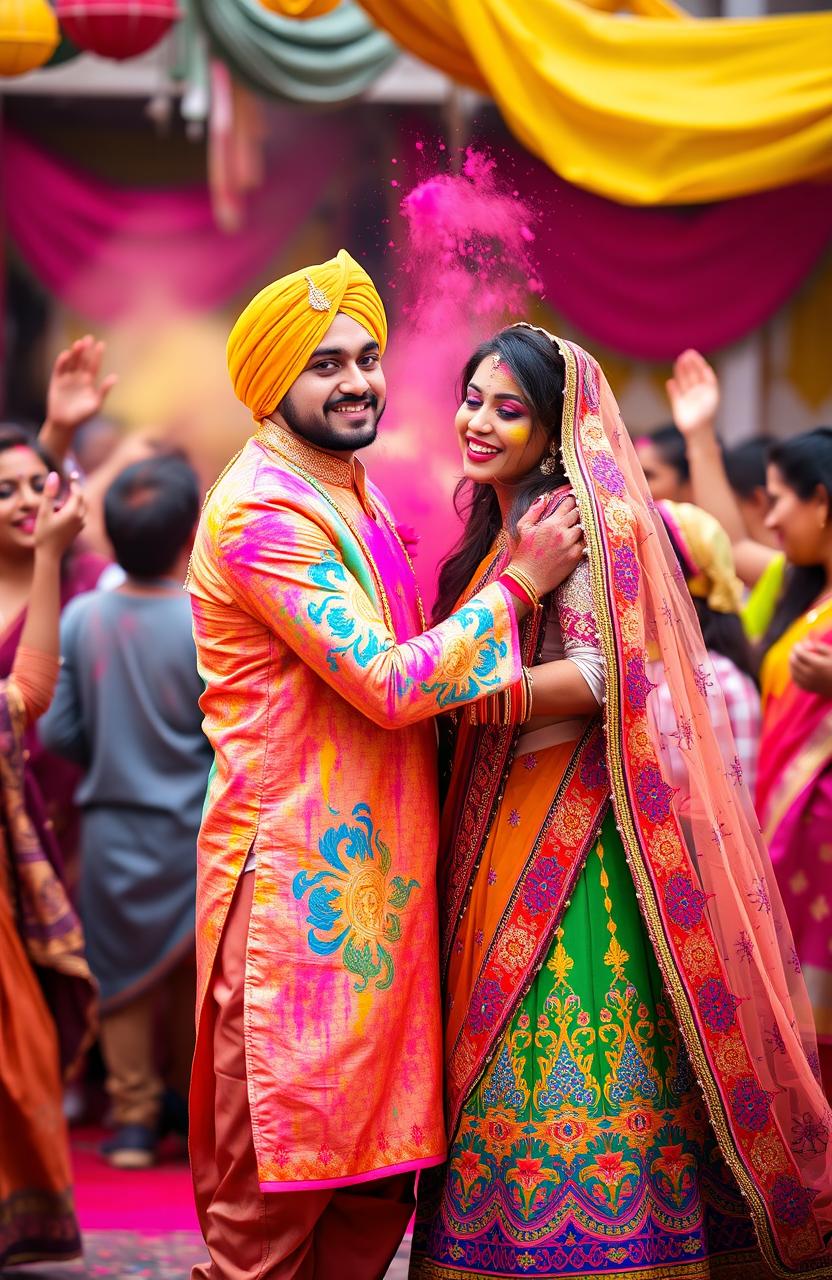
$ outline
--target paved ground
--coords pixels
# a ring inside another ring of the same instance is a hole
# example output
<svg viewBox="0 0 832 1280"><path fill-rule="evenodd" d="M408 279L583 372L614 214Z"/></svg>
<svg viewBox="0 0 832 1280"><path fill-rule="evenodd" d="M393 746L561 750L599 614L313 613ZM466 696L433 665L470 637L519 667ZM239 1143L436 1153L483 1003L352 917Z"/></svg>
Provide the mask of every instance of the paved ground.
<svg viewBox="0 0 832 1280"><path fill-rule="evenodd" d="M178 1232L162 1237L145 1237L130 1233L86 1232L85 1237L85 1260L60 1266L39 1264L2 1271L2 1276L19 1280L189 1280L191 1266L205 1256L201 1237L188 1232ZM387 1276L387 1280L407 1280L408 1239L402 1246Z"/></svg>

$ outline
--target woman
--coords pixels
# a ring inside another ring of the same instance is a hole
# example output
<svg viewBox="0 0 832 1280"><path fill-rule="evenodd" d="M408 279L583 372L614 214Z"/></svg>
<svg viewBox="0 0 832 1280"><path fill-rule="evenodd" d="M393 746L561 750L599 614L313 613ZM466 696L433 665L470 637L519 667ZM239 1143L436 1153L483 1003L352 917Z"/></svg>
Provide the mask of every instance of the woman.
<svg viewBox="0 0 832 1280"><path fill-rule="evenodd" d="M534 716L526 723L528 696L500 694L485 711L460 717L444 817L441 879L449 1162L422 1177L411 1276L423 1280L512 1275L684 1277L809 1274L831 1276L832 1180L824 1099L812 1069L816 1048L805 989L791 962L788 928L740 776L725 768L707 706L713 675L690 598L608 387L595 362L582 349L527 326L514 326L480 348L468 364L457 424L467 477L476 482L463 540L441 573L438 617L482 581L501 574L516 518L541 488L573 487L587 540L587 564L558 591L554 608L533 613L523 627ZM677 723L669 733L658 724L655 691L661 677L669 686ZM606 673L598 708L598 666Z"/></svg>
<svg viewBox="0 0 832 1280"><path fill-rule="evenodd" d="M684 437L672 422L658 428L649 435L638 437L635 441L635 448L652 496L656 500L670 500L680 502L691 502L690 472L687 460Z"/></svg>
<svg viewBox="0 0 832 1280"><path fill-rule="evenodd" d="M29 585L28 610L10 676L0 686L0 973L0 1269L21 1262L70 1259L80 1254L80 1240L73 1207L68 1143L62 1108L61 1068L69 1072L91 1039L93 987L85 961L80 927L25 810L23 794L24 731L49 705L58 672L58 622L61 556L83 524L83 501L75 485L61 511L53 511L59 476L53 474L44 485L46 498L36 516L32 533L33 571Z"/></svg>
<svg viewBox="0 0 832 1280"><path fill-rule="evenodd" d="M764 720L761 742L757 808L794 934L796 947L813 1006L827 1096L832 1098L832 777L832 428L821 428L772 446L769 454L768 485L771 503L767 524L778 535L791 568L764 644L766 651L761 670Z"/></svg>
<svg viewBox="0 0 832 1280"><path fill-rule="evenodd" d="M748 791L753 795L756 783L761 720L761 707L752 652L741 621L742 585L735 572L730 540L714 516L691 504L660 501L657 506L691 594L715 677L714 691L719 690L721 695L710 698L712 719L718 724L723 701L731 730L731 754L725 766L730 768L736 756ZM669 718L673 722L673 708L668 698L667 710Z"/></svg>
<svg viewBox="0 0 832 1280"><path fill-rule="evenodd" d="M35 565L34 536L36 518L51 461L31 438L17 428L5 426L0 431L0 679L9 677L25 624ZM33 724L27 729L25 748L25 802L42 844L64 864L71 884L75 879L79 829L78 816L72 797L81 775L75 766L42 749ZM107 562L94 553L70 551L63 561L60 585L61 607L78 594L93 589Z"/></svg>

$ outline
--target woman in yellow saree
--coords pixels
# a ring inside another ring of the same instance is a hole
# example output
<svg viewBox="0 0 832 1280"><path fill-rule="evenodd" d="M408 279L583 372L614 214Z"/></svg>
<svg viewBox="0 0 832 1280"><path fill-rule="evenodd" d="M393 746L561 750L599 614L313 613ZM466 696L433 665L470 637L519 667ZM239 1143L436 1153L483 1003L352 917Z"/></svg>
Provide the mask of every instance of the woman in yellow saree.
<svg viewBox="0 0 832 1280"><path fill-rule="evenodd" d="M539 491L575 492L586 538L587 561L525 625L526 696L499 695L457 722L440 861L449 1161L423 1177L411 1268L412 1280L463 1280L467 1277L584 1276L654 1280L832 1274L832 1180L828 1111L817 1078L817 1053L811 1014L782 906L736 757L719 744L728 716L715 729L709 711L715 680L687 589L606 381L594 360L575 345L521 324L502 331L475 353L463 374L464 396L457 420L467 477L477 482L461 544L442 569L438 613L505 568L513 524ZM658 714L656 689L668 687L676 720Z"/></svg>

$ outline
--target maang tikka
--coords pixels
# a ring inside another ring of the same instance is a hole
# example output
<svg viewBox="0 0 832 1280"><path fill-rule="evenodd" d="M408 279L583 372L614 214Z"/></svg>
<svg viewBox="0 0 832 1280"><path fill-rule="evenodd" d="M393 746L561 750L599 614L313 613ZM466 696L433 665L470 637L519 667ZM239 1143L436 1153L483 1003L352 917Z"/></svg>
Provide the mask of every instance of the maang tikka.
<svg viewBox="0 0 832 1280"><path fill-rule="evenodd" d="M559 470L558 455L559 451L558 447L553 440L550 444L548 452L541 461L539 465L539 469L541 473L547 476L553 475Z"/></svg>

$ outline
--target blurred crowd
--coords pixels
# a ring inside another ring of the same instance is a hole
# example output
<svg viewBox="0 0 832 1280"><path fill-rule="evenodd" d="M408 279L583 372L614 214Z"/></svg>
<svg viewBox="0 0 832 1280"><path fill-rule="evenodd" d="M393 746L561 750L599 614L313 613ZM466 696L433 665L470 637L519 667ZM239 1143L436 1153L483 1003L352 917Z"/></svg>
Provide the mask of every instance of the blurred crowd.
<svg viewBox="0 0 832 1280"><path fill-rule="evenodd" d="M165 1132L187 1133L188 1073L193 1048L195 845L212 756L201 729L200 692L188 598L182 587L200 507L200 482L187 456L143 435L122 436L104 412L114 377L102 377L103 345L87 336L57 357L50 380L43 425L36 438L11 424L0 427L0 654L4 839L0 880L0 974L17 973L15 998L0 989L4 1041L17 1035L17 1052L0 1056L0 1131L17 1136L0 1151L0 1187L43 1185L45 1197L68 1183L54 1136L61 1109L75 1119L97 1113L110 1130L101 1155L118 1168L152 1165ZM804 757L812 745L825 762L832 730L832 431L824 428L775 442L759 437L725 450L718 437L719 380L702 355L690 350L679 356L667 387L672 421L636 441L637 451L693 599L733 729L736 767L749 783L773 858L815 1011L827 1092L832 1096L832 784L825 766L812 772ZM0 1262L20 1260L31 1244L19 1230ZM54 1214L66 1223L66 1256L73 1255L72 1223L56 1200Z"/></svg>

